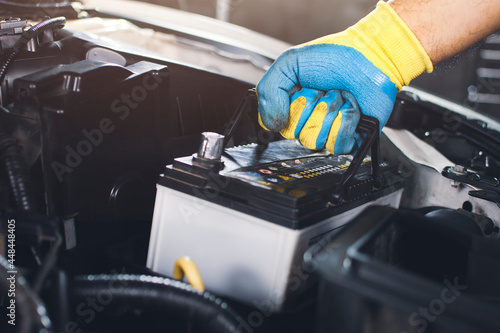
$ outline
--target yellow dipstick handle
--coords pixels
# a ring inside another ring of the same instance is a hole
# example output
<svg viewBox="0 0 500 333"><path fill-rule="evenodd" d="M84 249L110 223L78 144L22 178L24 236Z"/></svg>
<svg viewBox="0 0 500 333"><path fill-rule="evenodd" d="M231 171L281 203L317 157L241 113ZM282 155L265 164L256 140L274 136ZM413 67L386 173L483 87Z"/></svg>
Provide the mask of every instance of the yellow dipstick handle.
<svg viewBox="0 0 500 333"><path fill-rule="evenodd" d="M203 282L200 274L198 269L193 261L187 256L183 256L178 259L175 264L173 274L174 278L182 282L184 275L193 288L198 291L203 291L205 290Z"/></svg>

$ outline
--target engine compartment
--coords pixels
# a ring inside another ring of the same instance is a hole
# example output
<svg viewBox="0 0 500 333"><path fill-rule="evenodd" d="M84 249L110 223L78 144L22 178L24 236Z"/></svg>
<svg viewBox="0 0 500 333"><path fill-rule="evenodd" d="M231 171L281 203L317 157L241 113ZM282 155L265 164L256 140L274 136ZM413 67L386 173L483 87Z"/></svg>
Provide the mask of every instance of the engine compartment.
<svg viewBox="0 0 500 333"><path fill-rule="evenodd" d="M291 308L278 312L264 299L250 305L233 298L197 292L147 267L146 262L151 234L157 183L166 166L197 151L202 132L226 133L234 123L234 116L253 83L174 60L163 58L136 48L115 47L94 36L65 29L51 29L29 41L27 49L22 49L9 66L2 84L0 146L1 150L0 205L0 254L10 261L2 262L6 272L16 267L19 323L24 321L25 331L108 332L141 330L160 331L166 327L177 332L274 332L279 331L300 332L363 332L367 326L370 332L380 332L427 329L432 326L432 332L466 332L468 327L457 324L445 314L434 320L408 322L423 300L400 297L402 313L383 312L396 303L397 289L375 297L378 306L371 307L371 294L357 289L389 264L410 274L413 286L424 293L457 278L467 286L474 281L474 288L465 289L466 301L451 304L472 311L470 322L481 319L475 306L493 315L499 313L499 296L495 278L500 270L500 260L497 252L500 217L500 125L495 121L412 88L399 93L392 116L380 137L380 161L391 166L405 183L399 208L373 208L350 220L347 227L338 228L318 238L298 264L278 273L302 280L311 279ZM370 256L365 263L374 271L359 275L359 286L347 286L353 260L345 255L356 241L347 234L376 235L378 224L390 220L399 222L363 244L358 253ZM257 112L254 106L242 115L228 148L257 143L262 134L257 123ZM330 248L327 262L318 263L317 254ZM477 332L496 331L499 325L493 321ZM3 295L0 302L8 317L9 298ZM399 272L382 277L398 285ZM3 56L13 46L13 42L2 43ZM340 236L343 253L331 244ZM20 35L15 33L0 37L2 42ZM3 321L1 326L13 331L19 329ZM44 308L45 314L32 312L35 305ZM376 289L380 280L372 278L370 288ZM364 232L355 231L358 226L366 225ZM357 306L366 309L356 317ZM280 138L276 135L267 141L275 142ZM347 290L353 290L358 294L353 298ZM421 231L419 222L427 226Z"/></svg>

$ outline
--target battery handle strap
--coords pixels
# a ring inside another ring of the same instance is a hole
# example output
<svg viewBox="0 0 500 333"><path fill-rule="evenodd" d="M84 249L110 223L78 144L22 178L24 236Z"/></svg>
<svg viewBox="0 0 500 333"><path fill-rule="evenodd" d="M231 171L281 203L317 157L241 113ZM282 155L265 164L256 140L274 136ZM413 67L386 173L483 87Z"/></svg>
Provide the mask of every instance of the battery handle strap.
<svg viewBox="0 0 500 333"><path fill-rule="evenodd" d="M376 118L364 115L361 115L360 120L355 132L367 134L363 141L347 170L344 172L336 192L331 195L332 204L339 204L344 198L348 188L367 154L369 149L371 150L371 157L372 179L376 188L380 186L379 173L379 152L380 148L379 129L379 122Z"/></svg>
<svg viewBox="0 0 500 333"><path fill-rule="evenodd" d="M379 172L379 151L380 147L379 132L379 122L376 118L364 115L361 115L360 120L355 132L366 134L364 139L347 170L344 172L336 192L331 195L332 204L339 204L344 198L351 181L352 181L367 154L369 149L371 150L371 163L373 184L375 188L380 187ZM245 113L249 110L253 110L257 108L257 98L255 88L248 90L247 94L238 107L235 113L224 131L225 138L224 143L224 147L226 147L236 131Z"/></svg>
<svg viewBox="0 0 500 333"><path fill-rule="evenodd" d="M249 110L257 110L257 97L255 88L250 88L247 92L245 96L237 108L231 119L225 128L224 133L225 138L224 141L224 147L227 147L230 141L233 137L245 113L249 112Z"/></svg>

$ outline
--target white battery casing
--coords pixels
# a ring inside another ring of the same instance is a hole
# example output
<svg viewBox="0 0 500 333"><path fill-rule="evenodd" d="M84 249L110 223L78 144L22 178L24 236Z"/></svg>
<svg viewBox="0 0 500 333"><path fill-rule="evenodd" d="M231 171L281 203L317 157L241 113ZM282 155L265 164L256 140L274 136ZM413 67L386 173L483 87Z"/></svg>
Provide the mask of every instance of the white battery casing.
<svg viewBox="0 0 500 333"><path fill-rule="evenodd" d="M401 189L345 212L316 223L303 229L295 230L171 189L158 184L147 262L147 267L154 271L171 277L176 259L185 256L190 257L198 267L206 289L218 295L228 297L258 307L265 307L274 311L281 310L286 298L305 286L307 275L303 269L303 253L323 235L347 223L369 205L382 205L398 207L402 192Z"/></svg>

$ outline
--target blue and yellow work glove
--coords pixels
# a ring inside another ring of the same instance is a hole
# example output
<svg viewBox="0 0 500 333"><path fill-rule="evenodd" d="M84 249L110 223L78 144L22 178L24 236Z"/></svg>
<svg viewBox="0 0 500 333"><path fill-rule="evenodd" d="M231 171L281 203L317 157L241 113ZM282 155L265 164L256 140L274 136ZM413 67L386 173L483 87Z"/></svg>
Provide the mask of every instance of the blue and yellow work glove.
<svg viewBox="0 0 500 333"><path fill-rule="evenodd" d="M397 92L424 71L432 72L433 68L432 62L416 37L393 9L386 2L379 2L375 10L355 25L340 33L326 36L292 48L284 52L275 62L257 85L257 90L259 105L259 123L266 129L279 132L287 139L297 139L308 149L325 149L335 154L348 154L358 147L360 139L355 132L361 113L379 119L381 129L385 125L391 113Z"/></svg>

